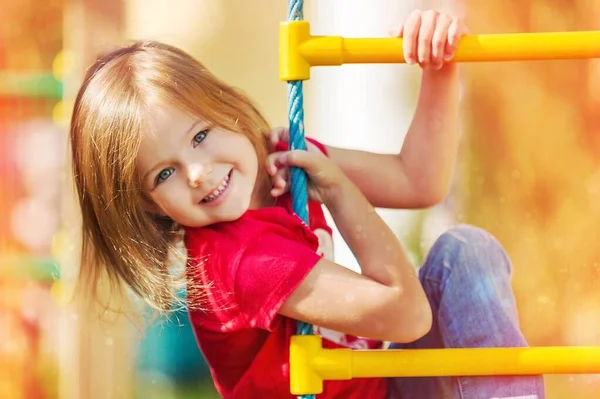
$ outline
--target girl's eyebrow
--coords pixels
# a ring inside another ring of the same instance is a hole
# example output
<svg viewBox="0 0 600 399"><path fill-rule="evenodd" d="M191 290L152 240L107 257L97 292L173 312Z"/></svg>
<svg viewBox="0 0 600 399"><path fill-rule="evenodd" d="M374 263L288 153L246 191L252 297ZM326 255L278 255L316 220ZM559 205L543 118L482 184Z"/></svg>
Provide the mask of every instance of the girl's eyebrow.
<svg viewBox="0 0 600 399"><path fill-rule="evenodd" d="M198 125L202 123L202 121L201 119L197 119L195 122L194 121L188 130L183 134L184 137L190 134L191 131Z"/></svg>

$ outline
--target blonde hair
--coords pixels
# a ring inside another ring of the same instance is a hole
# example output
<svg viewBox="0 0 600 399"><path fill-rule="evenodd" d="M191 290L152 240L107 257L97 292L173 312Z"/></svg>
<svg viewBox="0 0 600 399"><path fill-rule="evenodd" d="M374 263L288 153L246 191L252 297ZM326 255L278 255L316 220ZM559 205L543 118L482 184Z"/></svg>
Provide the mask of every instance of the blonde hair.
<svg viewBox="0 0 600 399"><path fill-rule="evenodd" d="M71 124L70 134L75 183L82 214L82 253L79 288L97 299L99 282L105 278L112 290L128 287L153 308L162 312L171 310L178 300L177 287L184 281L169 270L169 258L181 231L171 220L149 213L147 205L149 200L142 190L140 177L136 170L136 160L146 116L154 107L169 104L202 118L212 125L248 136L261 160L267 153L266 135L270 128L265 119L245 95L214 77L203 65L186 53L174 47L161 43L146 41L118 49L99 58L90 68L76 97Z"/></svg>

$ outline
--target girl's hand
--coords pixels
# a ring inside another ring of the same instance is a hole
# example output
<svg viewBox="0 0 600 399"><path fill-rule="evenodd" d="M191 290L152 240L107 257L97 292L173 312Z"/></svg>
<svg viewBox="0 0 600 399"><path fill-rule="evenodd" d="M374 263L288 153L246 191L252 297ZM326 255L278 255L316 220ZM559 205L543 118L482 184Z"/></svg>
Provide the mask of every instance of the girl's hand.
<svg viewBox="0 0 600 399"><path fill-rule="evenodd" d="M409 64L417 63L423 68L440 69L444 63L452 59L456 51L460 38L468 33L468 29L460 19L432 10L424 11L416 10L411 14L403 25L392 30L392 37L403 37L403 51L405 60Z"/></svg>
<svg viewBox="0 0 600 399"><path fill-rule="evenodd" d="M277 147L280 143L284 143L286 148L289 148L289 139L290 141L289 133L289 129L285 127L275 127L270 133L268 137L269 141L270 148L270 152L274 152L278 150ZM309 141L306 141L307 151L312 152L320 153L321 152L318 147Z"/></svg>
<svg viewBox="0 0 600 399"><path fill-rule="evenodd" d="M289 191L289 173L290 171L289 166L297 166L295 165L289 165L285 166L277 161L277 158L281 156L283 152L277 148L279 144L284 144L285 148L289 148L289 130L285 127L276 127L270 132L269 137L270 150L271 154L267 158L267 170L270 176L273 187L271 194L275 197L280 196ZM320 149L310 141L306 141L306 151L324 157ZM309 196L311 200L323 202L320 194L314 190L311 183L309 186Z"/></svg>
<svg viewBox="0 0 600 399"><path fill-rule="evenodd" d="M310 200L321 202L326 205L331 204L336 197L342 184L348 180L335 163L319 151L315 152L300 150L293 150L291 151L275 152L268 155L266 161L266 169L271 178L272 184L271 194L274 198L280 196L289 191L290 181L290 172L289 168L293 166L304 169L308 176L309 181L308 190Z"/></svg>

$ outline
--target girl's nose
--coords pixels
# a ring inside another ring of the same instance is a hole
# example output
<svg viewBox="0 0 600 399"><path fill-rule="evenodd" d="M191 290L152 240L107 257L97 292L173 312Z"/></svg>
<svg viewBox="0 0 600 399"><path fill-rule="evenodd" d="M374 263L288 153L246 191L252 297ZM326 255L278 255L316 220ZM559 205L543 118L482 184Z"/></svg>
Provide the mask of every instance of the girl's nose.
<svg viewBox="0 0 600 399"><path fill-rule="evenodd" d="M200 186L208 175L209 175L211 171L211 167L206 165L198 164L192 164L188 166L187 175L188 173L188 183L191 188L196 188Z"/></svg>

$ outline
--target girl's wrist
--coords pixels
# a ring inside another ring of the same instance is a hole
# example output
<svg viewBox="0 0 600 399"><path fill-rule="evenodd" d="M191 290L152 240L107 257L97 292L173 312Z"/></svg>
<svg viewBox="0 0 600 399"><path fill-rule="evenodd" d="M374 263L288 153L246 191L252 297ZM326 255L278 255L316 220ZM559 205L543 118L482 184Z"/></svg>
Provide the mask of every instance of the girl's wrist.
<svg viewBox="0 0 600 399"><path fill-rule="evenodd" d="M356 187L352 181L345 176L337 183L333 186L331 186L323 196L323 202L326 207L331 210L343 208L342 207L351 201L356 202L357 197L362 197L366 202L366 199L360 190Z"/></svg>
<svg viewBox="0 0 600 399"><path fill-rule="evenodd" d="M458 70L459 64L450 62L446 63L438 70L431 68L427 68L423 69L422 78L433 81L445 80L457 78L458 74Z"/></svg>

